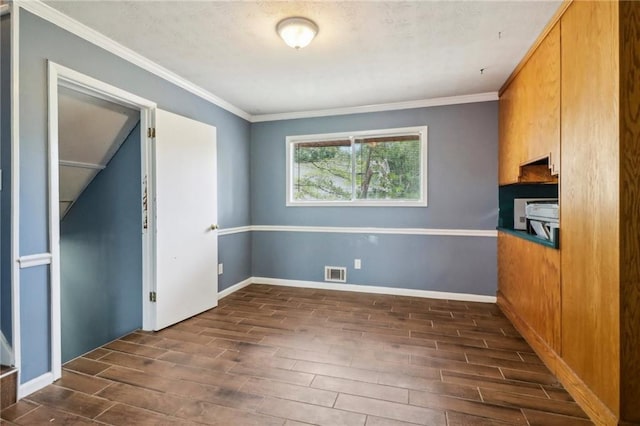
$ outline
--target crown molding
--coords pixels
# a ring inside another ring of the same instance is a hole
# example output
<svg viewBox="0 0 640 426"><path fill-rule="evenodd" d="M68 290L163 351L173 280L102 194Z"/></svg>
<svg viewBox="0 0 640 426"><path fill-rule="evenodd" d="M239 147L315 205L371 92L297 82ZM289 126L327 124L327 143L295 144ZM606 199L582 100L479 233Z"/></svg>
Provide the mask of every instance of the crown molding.
<svg viewBox="0 0 640 426"><path fill-rule="evenodd" d="M3 4L1 5L0 6L0 16L11 13L10 12L10 6L7 4Z"/></svg>
<svg viewBox="0 0 640 426"><path fill-rule="evenodd" d="M563 15L571 4L572 4L573 0L562 0L562 2L550 20L534 42L503 84L498 93L502 94L520 72L538 48L557 24L559 23Z"/></svg>
<svg viewBox="0 0 640 426"><path fill-rule="evenodd" d="M250 122L252 116L234 105L217 96L143 56L55 9L39 0L15 0L16 5L29 12L60 27L65 30L145 70L162 78L191 93L216 105Z"/></svg>
<svg viewBox="0 0 640 426"><path fill-rule="evenodd" d="M350 107L326 109L308 111L255 115L251 115L251 122L260 122L284 120L321 117L365 113L419 108L461 104L492 101L498 101L498 91L474 94L409 101Z"/></svg>
<svg viewBox="0 0 640 426"><path fill-rule="evenodd" d="M252 123L259 122L343 115L419 108L460 104L493 101L498 100L498 92L492 92L391 103L378 104L361 106L281 113L252 115L225 100L117 42L97 31L64 14L39 0L14 0L15 5L85 40L159 77ZM8 13L8 8L3 5L0 9L2 13Z"/></svg>

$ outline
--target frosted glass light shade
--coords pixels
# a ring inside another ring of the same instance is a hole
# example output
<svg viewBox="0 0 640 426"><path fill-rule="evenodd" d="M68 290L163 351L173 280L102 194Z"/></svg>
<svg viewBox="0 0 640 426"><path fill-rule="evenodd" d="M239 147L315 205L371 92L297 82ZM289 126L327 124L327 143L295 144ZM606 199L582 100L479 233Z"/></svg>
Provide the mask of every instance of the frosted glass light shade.
<svg viewBox="0 0 640 426"><path fill-rule="evenodd" d="M302 48L308 45L318 33L318 26L312 21L308 19L300 17L290 17L279 22L276 27L277 32L287 45L296 49Z"/></svg>

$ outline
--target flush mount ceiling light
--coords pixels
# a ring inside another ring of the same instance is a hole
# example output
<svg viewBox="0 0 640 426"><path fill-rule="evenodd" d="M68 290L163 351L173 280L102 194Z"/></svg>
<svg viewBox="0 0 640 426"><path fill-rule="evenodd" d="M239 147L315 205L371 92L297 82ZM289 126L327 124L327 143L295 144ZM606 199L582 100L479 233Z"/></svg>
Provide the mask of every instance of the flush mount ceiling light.
<svg viewBox="0 0 640 426"><path fill-rule="evenodd" d="M276 29L277 32L287 45L296 49L302 48L308 45L318 33L318 26L312 21L306 18L300 17L290 17L284 19L277 24Z"/></svg>

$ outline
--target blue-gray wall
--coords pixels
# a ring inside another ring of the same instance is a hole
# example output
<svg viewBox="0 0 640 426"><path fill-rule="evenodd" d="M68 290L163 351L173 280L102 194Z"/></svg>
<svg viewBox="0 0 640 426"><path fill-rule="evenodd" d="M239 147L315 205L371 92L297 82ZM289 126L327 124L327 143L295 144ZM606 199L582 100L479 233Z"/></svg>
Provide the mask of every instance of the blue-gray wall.
<svg viewBox="0 0 640 426"><path fill-rule="evenodd" d="M251 211L253 225L286 225L409 228L428 228L494 230L497 222L497 124L498 102L481 103L315 118L278 121L253 124L251 132ZM492 237L424 236L295 233L293 232L253 232L253 276L322 281L324 265L348 267L348 283L491 295L495 295L497 286L496 267L496 239ZM291 135L326 133L417 126L428 125L428 207L287 207L285 197L285 137ZM362 258L362 270L353 270L354 258Z"/></svg>
<svg viewBox="0 0 640 426"><path fill-rule="evenodd" d="M11 293L11 196L10 190L11 182L11 131L10 126L11 122L10 105L11 100L10 65L11 56L10 51L10 15L5 15L0 18L0 169L2 169L2 188L0 192L0 329L9 342L12 342Z"/></svg>
<svg viewBox="0 0 640 426"><path fill-rule="evenodd" d="M20 234L20 256L48 252L47 183L47 104L46 67L48 59L153 101L161 108L216 126L218 133L218 212L220 228L250 225L368 226L473 229L494 229L497 215L497 102L252 124L23 10L20 16ZM496 286L496 239L488 237L452 237L339 234L303 234L254 232L220 236L219 258L226 266L218 287L222 290L251 276L321 281L321 266L328 264L352 266L354 257L362 258L363 269L357 272L349 270L349 282L422 289L494 294ZM285 206L285 137L289 135L412 126L429 125L429 208L306 208ZM26 382L50 370L49 301L49 266L39 266L20 270L22 360L20 381Z"/></svg>
<svg viewBox="0 0 640 426"><path fill-rule="evenodd" d="M249 148L250 126L248 122L188 92L21 9L20 18L20 152L20 256L48 252L47 169L47 91L46 67L48 59L155 102L163 109L216 126L218 155L218 209L219 223L222 228L250 225L249 194ZM49 329L47 321L34 322L31 327L21 329L22 349L21 382L25 382L49 371L48 341ZM20 280L21 306L21 323L29 322L33 312L39 309L38 316L42 313L41 301L47 298L49 282L47 275L29 269L22 269ZM229 259L250 259L249 245L236 242L246 237L235 235L220 237L219 244L220 256ZM220 277L220 290L251 276L250 264L233 268ZM244 250L237 254L231 250Z"/></svg>
<svg viewBox="0 0 640 426"><path fill-rule="evenodd" d="M141 160L140 128L138 123L108 164L93 180L78 198L62 221L60 229L61 285L62 360L66 362L142 326L142 275Z"/></svg>

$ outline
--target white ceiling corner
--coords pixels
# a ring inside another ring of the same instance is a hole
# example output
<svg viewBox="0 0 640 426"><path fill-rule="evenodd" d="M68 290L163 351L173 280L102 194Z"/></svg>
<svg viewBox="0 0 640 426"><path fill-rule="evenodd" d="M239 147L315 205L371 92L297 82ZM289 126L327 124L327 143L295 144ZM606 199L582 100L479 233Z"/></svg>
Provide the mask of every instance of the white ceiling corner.
<svg viewBox="0 0 640 426"><path fill-rule="evenodd" d="M562 1L379 1L375 2L343 1L306 2L302 1L95 1L87 2L52 0L46 4L114 41L161 66L169 76L179 76L195 84L189 90L217 99L222 107L253 121L263 121L268 117L282 117L288 114L313 116L314 112L391 105L413 105L423 100L448 99L497 92L556 11ZM287 47L275 32L275 25L282 18L295 15L305 16L315 21L320 27L318 36L307 48L296 50Z"/></svg>

